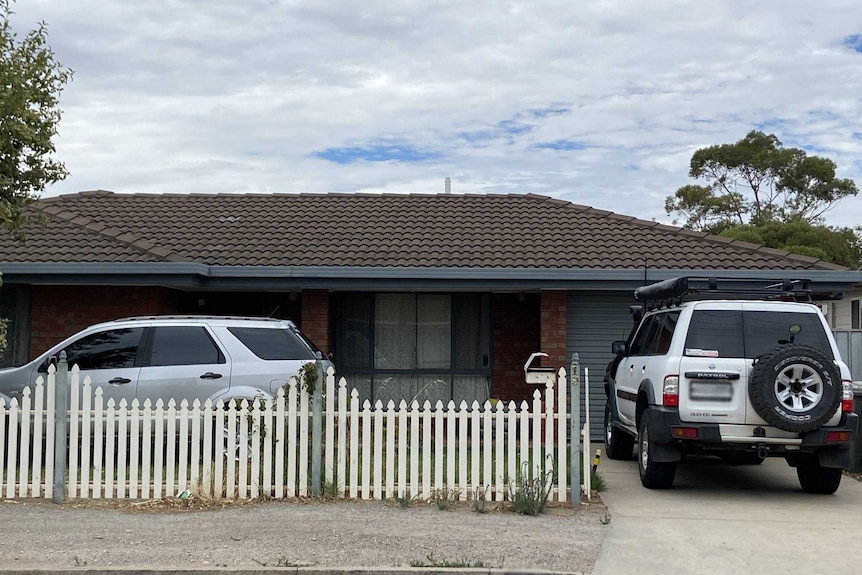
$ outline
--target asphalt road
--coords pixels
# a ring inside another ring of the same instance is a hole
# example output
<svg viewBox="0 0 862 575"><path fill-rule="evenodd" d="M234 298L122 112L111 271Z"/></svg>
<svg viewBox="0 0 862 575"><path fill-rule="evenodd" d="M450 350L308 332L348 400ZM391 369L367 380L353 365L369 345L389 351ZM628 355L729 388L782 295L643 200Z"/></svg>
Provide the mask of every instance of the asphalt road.
<svg viewBox="0 0 862 575"><path fill-rule="evenodd" d="M794 470L777 457L757 466L731 466L708 460L678 466L675 488L668 490L647 490L640 485L636 461L602 461L601 472L608 486L602 496L612 520L594 569L594 575L608 575L641 573L706 574L759 574L811 573L834 574L862 573L862 483L846 476L835 495L812 495L801 492Z"/></svg>

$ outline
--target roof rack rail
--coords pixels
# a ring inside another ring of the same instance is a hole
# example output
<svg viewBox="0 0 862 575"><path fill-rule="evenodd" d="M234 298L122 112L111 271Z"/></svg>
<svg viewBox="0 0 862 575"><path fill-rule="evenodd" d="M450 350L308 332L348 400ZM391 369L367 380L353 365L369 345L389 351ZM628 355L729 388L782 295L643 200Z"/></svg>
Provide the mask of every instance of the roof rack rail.
<svg viewBox="0 0 862 575"><path fill-rule="evenodd" d="M216 315L200 314L169 314L167 315L135 316L122 318L113 321L140 321L163 320L232 320L255 321L269 321L273 322L290 321L267 317L247 316Z"/></svg>
<svg viewBox="0 0 862 575"><path fill-rule="evenodd" d="M736 296L742 299L751 299L804 302L840 300L844 294L840 292L815 292L810 287L811 279L786 279L780 280L761 278L736 278L697 276L685 276L670 279L637 288L634 292L634 299L648 307L666 307L686 301L727 298L729 296Z"/></svg>

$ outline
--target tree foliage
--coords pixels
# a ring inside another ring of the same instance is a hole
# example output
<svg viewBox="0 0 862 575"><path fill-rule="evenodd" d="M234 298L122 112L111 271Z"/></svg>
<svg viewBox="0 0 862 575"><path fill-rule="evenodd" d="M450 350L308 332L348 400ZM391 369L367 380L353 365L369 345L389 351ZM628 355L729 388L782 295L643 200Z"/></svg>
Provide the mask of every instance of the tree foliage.
<svg viewBox="0 0 862 575"><path fill-rule="evenodd" d="M769 247L786 250L796 254L806 255L854 269L862 265L862 241L858 233L848 228L838 229L814 225L804 221L797 220L788 222L770 222L760 226L752 225L733 226L722 231L720 235Z"/></svg>
<svg viewBox="0 0 862 575"><path fill-rule="evenodd" d="M790 222L799 221L817 225L823 224L823 215L841 199L859 192L853 180L836 178L836 165L831 159L808 155L801 149L784 147L776 136L753 130L737 143L710 146L696 150L690 161L689 177L704 181L706 185L685 185L666 199L665 208L668 214L676 213L685 218L685 227L715 233L734 226L754 225L759 226L774 222Z"/></svg>
<svg viewBox="0 0 862 575"><path fill-rule="evenodd" d="M34 220L23 211L26 206L36 200L48 185L64 179L68 173L63 163L53 158L55 147L53 141L62 112L58 107L59 95L72 76L72 71L59 63L47 42L47 29L44 21L20 39L11 27L10 19L13 14L10 0L0 0L0 223L22 240L21 227Z"/></svg>
<svg viewBox="0 0 862 575"><path fill-rule="evenodd" d="M842 199L859 193L853 180L836 178L836 165L831 159L808 155L802 149L785 148L776 136L753 130L736 143L711 146L697 150L691 158L689 176L705 183L681 186L674 195L666 198L665 209L668 214L675 213L684 218L685 227L813 257L855 269L862 264L862 229L825 227L823 215Z"/></svg>

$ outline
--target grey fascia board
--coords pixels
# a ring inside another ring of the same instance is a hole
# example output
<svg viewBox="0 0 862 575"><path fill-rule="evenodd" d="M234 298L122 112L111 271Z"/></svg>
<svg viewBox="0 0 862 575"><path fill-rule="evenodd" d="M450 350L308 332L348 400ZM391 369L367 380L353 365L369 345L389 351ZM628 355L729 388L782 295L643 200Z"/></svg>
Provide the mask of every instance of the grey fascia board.
<svg viewBox="0 0 862 575"><path fill-rule="evenodd" d="M306 287L356 289L363 287L403 286L418 289L422 287L499 287L504 289L533 288L556 289L574 288L583 289L620 289L622 284L635 286L683 275L721 277L733 279L765 278L769 279L802 278L843 290L862 281L862 270L751 270L655 269L634 269L532 268L422 268L309 266L305 267L247 266L213 266L197 263L127 263L32 263L10 262L0 264L0 271L10 282L20 278L28 283L55 283L59 278L76 283L86 279L111 277L114 284L122 284L125 279L135 278L134 284L198 286L214 287L228 285L252 287L257 286L294 284Z"/></svg>

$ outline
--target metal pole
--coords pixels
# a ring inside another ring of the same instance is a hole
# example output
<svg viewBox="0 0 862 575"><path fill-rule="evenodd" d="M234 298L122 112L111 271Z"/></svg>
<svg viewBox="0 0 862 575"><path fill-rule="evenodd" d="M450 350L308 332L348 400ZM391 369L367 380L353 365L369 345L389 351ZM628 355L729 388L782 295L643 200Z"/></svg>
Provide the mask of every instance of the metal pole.
<svg viewBox="0 0 862 575"><path fill-rule="evenodd" d="M321 479L322 435L322 388L323 382L321 378L316 384L312 395L313 399L312 414L312 496L319 497L321 490Z"/></svg>
<svg viewBox="0 0 862 575"><path fill-rule="evenodd" d="M579 357L579 353L573 353L570 366L570 428L570 482L571 504L574 505L579 502L580 484L579 476L580 456L580 380Z"/></svg>
<svg viewBox="0 0 862 575"><path fill-rule="evenodd" d="M53 501L59 504L65 500L65 482L67 467L67 431L68 421L67 417L68 371L66 352L62 350L59 355L59 360L56 367L55 380L55 396L54 413L55 429L54 480Z"/></svg>

